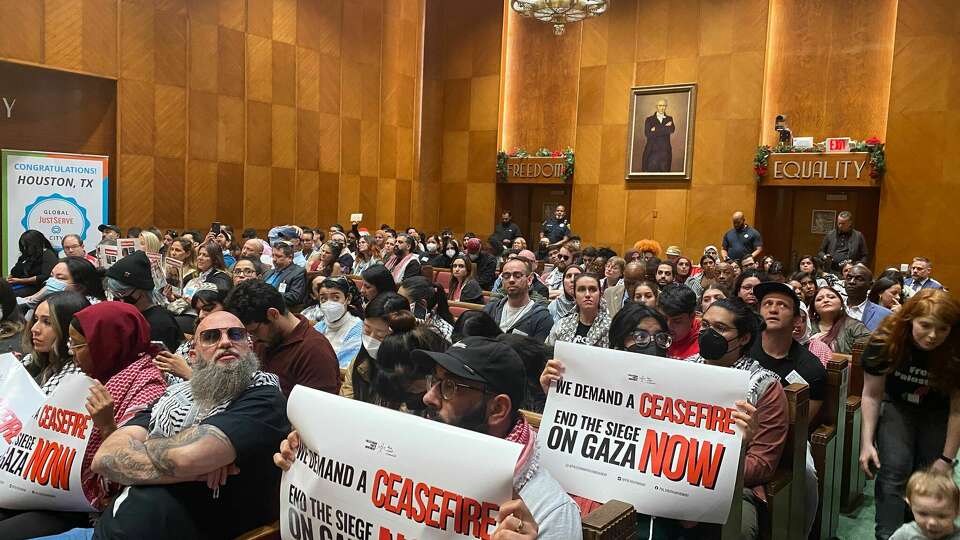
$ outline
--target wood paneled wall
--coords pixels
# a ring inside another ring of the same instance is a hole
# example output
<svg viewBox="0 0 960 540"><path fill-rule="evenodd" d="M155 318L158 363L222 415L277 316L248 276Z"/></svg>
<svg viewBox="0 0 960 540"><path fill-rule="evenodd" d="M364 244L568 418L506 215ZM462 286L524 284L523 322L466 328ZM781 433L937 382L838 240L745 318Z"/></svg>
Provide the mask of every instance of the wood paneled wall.
<svg viewBox="0 0 960 540"><path fill-rule="evenodd" d="M426 188L424 206L436 205L439 209L423 212L425 216L436 211L438 225L460 232L473 231L482 236L493 231L496 196L495 174L501 86L501 48L504 7L502 0L482 0L470 2L451 2L444 0L427 0L427 24L425 60L424 124L432 128L424 131L422 175ZM431 214L426 223L433 224ZM435 108L429 113L427 107Z"/></svg>
<svg viewBox="0 0 960 540"><path fill-rule="evenodd" d="M960 240L953 231L957 202L960 198L960 13L954 0L901 0L898 7L886 149L889 168L882 185L878 240L877 267L909 263L913 256L926 256L934 262L933 276L952 288L960 287L960 263L955 255L960 251Z"/></svg>
<svg viewBox="0 0 960 540"><path fill-rule="evenodd" d="M897 6L897 0L851 0L840 2L825 0L771 0L763 120L763 142L774 145L777 135L773 128L775 116L784 113L795 136L813 136L817 141L829 137L847 136L862 140L871 137L882 137L886 130Z"/></svg>
<svg viewBox="0 0 960 540"><path fill-rule="evenodd" d="M215 219L239 227L266 228L277 223L326 224L347 220L350 213L362 211L368 224L384 219L409 219L411 183L415 176L418 90L422 5L419 0L65 0L30 1L0 0L0 12L20 22L0 35L0 58L118 78L119 135L116 221L124 226L203 227Z"/></svg>

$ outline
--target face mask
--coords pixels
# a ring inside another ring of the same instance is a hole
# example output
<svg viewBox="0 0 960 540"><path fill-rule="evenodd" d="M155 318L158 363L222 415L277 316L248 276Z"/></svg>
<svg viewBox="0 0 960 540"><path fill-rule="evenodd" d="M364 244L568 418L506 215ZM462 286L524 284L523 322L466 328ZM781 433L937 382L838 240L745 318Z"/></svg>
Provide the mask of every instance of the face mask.
<svg viewBox="0 0 960 540"><path fill-rule="evenodd" d="M469 257L471 261L475 261L478 259L479 255L480 254L472 253L474 254L470 254Z"/></svg>
<svg viewBox="0 0 960 540"><path fill-rule="evenodd" d="M134 296L132 293L125 296L120 297L120 300L125 303L132 305L136 304L138 300L133 297ZM114 296L117 297L116 293Z"/></svg>
<svg viewBox="0 0 960 540"><path fill-rule="evenodd" d="M651 356L666 357L667 355L667 350L656 345L655 341L651 340L651 342L644 346L635 343L626 349L627 351L635 353L651 355Z"/></svg>
<svg viewBox="0 0 960 540"><path fill-rule="evenodd" d="M377 353L379 348L381 344L381 341L371 336L364 334L362 336L362 342L365 349L371 358L375 360L377 359Z"/></svg>
<svg viewBox="0 0 960 540"><path fill-rule="evenodd" d="M429 252L435 252L437 249L437 244L432 242L426 244L426 247Z"/></svg>
<svg viewBox="0 0 960 540"><path fill-rule="evenodd" d="M728 351L729 341L725 338L716 330L712 328L708 328L700 332L698 339L700 356L705 359L710 360L717 360L723 357Z"/></svg>
<svg viewBox="0 0 960 540"><path fill-rule="evenodd" d="M64 291L67 287L67 283L57 278L50 276L45 283L45 286L48 291L52 293Z"/></svg>
<svg viewBox="0 0 960 540"><path fill-rule="evenodd" d="M320 309L323 313L325 320L329 322L335 322L341 319L346 314L346 306L340 302L332 301L327 301L320 304Z"/></svg>
<svg viewBox="0 0 960 540"><path fill-rule="evenodd" d="M452 249L447 249L445 252L446 256L449 258L453 258L456 254L456 250Z"/></svg>

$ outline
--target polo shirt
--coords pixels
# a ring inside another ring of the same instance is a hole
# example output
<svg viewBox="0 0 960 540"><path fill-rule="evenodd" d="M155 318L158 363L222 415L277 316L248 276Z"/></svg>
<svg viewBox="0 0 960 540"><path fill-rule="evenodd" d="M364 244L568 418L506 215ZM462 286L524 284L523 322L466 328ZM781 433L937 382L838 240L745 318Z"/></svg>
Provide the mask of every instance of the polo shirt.
<svg viewBox="0 0 960 540"><path fill-rule="evenodd" d="M284 395L288 397L294 386L298 384L334 394L339 394L340 380L339 365L336 354L331 345L324 335L314 329L307 319L298 314L299 323L289 335L285 336L279 344L257 352L263 360L262 370L277 375Z"/></svg>
<svg viewBox="0 0 960 540"><path fill-rule="evenodd" d="M570 231L568 219L558 220L555 218L549 218L542 223L541 231L551 244L561 241L565 236L570 237Z"/></svg>
<svg viewBox="0 0 960 540"><path fill-rule="evenodd" d="M730 258L738 261L748 255L752 254L757 248L762 246L762 239L759 231L747 225L741 231L734 228L727 231L724 236L722 242L723 249L726 250Z"/></svg>

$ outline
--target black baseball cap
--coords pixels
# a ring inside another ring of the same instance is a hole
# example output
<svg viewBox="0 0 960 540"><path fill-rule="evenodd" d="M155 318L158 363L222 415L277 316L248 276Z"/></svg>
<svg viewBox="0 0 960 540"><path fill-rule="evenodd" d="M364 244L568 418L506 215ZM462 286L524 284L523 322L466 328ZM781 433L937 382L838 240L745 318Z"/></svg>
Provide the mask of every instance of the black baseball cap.
<svg viewBox="0 0 960 540"><path fill-rule="evenodd" d="M122 232L118 226L109 224L102 224L98 226L98 230L102 233L107 230L111 230L115 232L119 235L122 235Z"/></svg>
<svg viewBox="0 0 960 540"><path fill-rule="evenodd" d="M508 395L514 408L519 408L524 396L525 380L525 369L521 358L509 345L493 339L477 336L470 336L456 343L444 352L417 350L413 351L411 358L426 356L456 376L466 380L482 383L492 391Z"/></svg>
<svg viewBox="0 0 960 540"><path fill-rule="evenodd" d="M790 286L784 283L769 281L767 282L762 282L756 285L753 290L759 304L766 295L773 293L778 293L786 295L793 300L794 306L793 312L795 316L800 314L800 300L797 296L795 290Z"/></svg>

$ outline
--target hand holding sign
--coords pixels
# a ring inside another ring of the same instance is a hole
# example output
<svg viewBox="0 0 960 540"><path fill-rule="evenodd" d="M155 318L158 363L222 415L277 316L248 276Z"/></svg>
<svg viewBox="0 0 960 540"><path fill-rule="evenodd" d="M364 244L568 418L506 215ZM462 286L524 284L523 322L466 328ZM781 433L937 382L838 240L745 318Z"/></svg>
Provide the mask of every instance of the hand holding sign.
<svg viewBox="0 0 960 540"><path fill-rule="evenodd" d="M102 438L104 439L116 430L117 426L114 417L114 404L113 399L108 390L98 381L94 381L94 383L90 388L90 393L86 401L85 407L92 419L95 427L100 429Z"/></svg>
<svg viewBox="0 0 960 540"><path fill-rule="evenodd" d="M564 371L564 366L562 362L555 359L550 359L547 363L543 371L540 376L540 383L545 393L549 393L549 389L551 384L562 378Z"/></svg>
<svg viewBox="0 0 960 540"><path fill-rule="evenodd" d="M497 527L490 540L536 540L538 536L538 525L523 500L518 498L501 505Z"/></svg>

